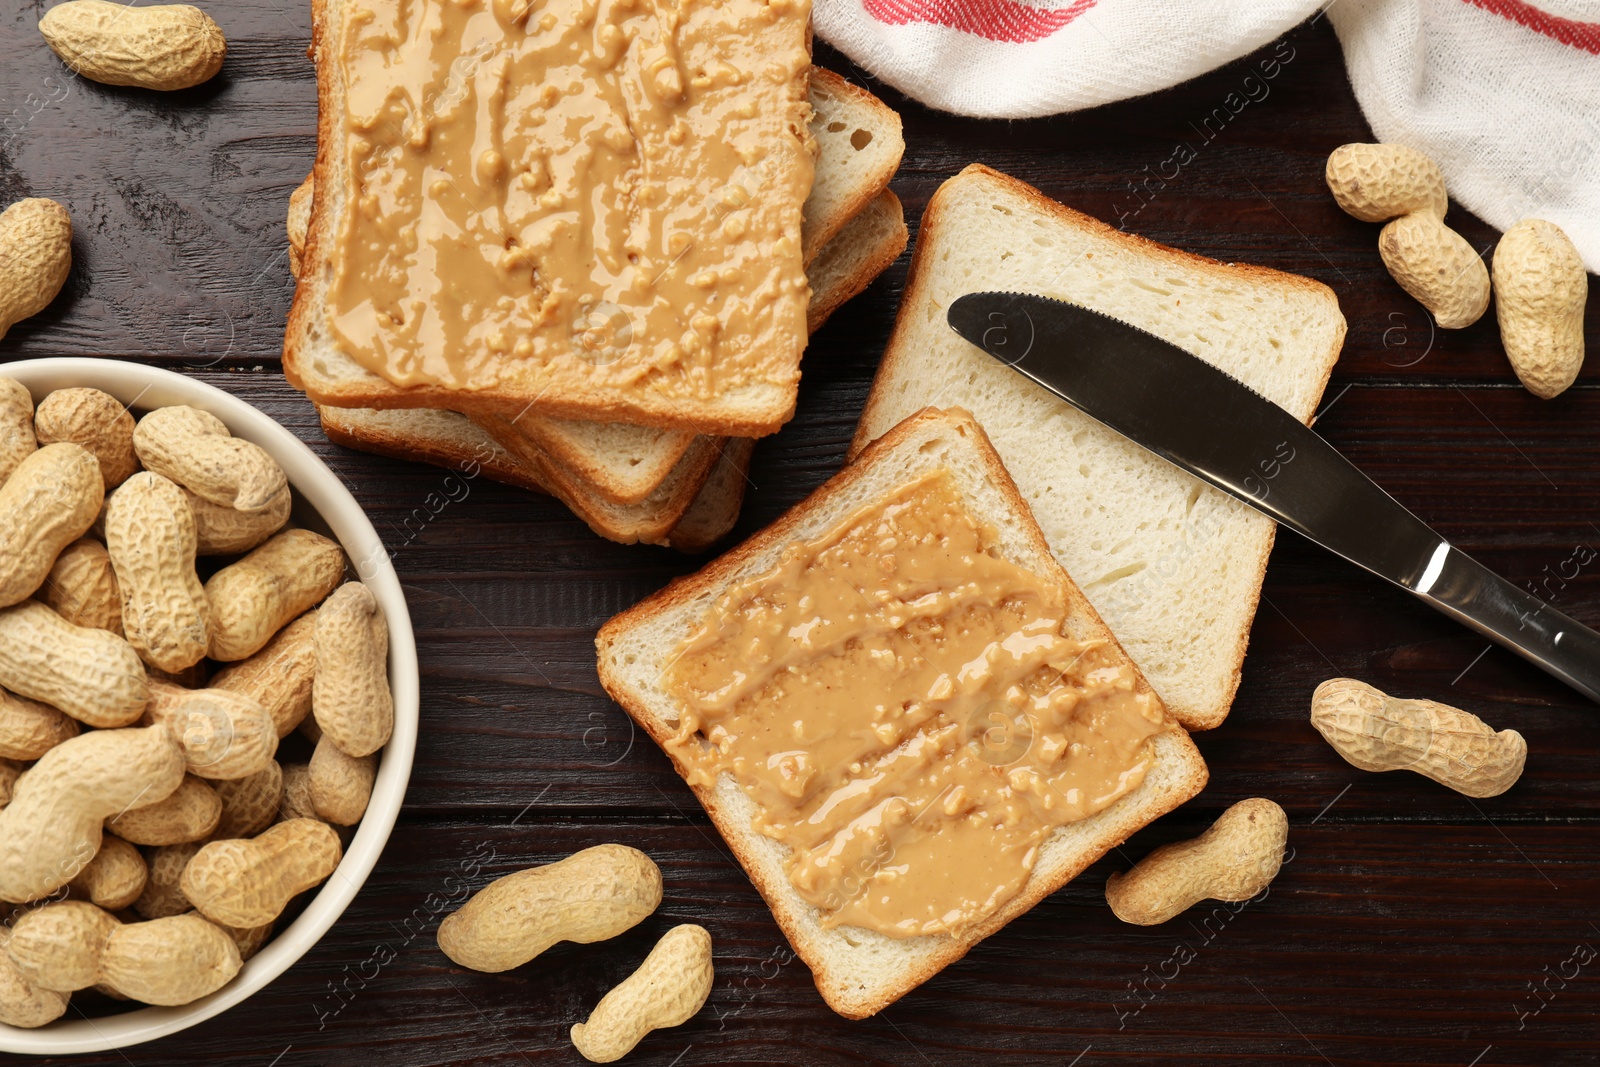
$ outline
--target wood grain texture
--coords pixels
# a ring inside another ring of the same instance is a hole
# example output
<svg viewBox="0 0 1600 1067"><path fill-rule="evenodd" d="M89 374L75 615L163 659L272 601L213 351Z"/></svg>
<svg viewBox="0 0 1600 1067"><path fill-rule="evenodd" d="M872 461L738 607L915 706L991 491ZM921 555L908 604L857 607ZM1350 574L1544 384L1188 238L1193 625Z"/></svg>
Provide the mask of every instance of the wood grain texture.
<svg viewBox="0 0 1600 1067"><path fill-rule="evenodd" d="M313 158L315 110L307 10L291 0L240 0L212 11L230 38L228 65L213 84L166 97L71 78L37 36L38 1L0 15L0 200L44 194L67 202L77 225L74 274L60 299L0 342L0 358L115 353L179 368L249 399L305 440L345 479L385 538L406 588L423 660L423 731L407 806L378 870L339 925L298 965L248 1003L181 1036L72 1064L578 1064L565 1033L676 921L704 922L716 941L718 980L708 1007L686 1027L648 1038L630 1064L1073 1064L1588 1064L1600 1039L1600 961L1573 970L1577 946L1600 946L1600 720L1593 706L1390 587L1286 533L1275 548L1238 699L1226 725L1197 739L1213 771L1209 788L881 1017L853 1024L832 1016L688 791L597 685L591 640L599 623L695 565L670 551L602 542L551 500L449 472L346 451L323 440L310 404L284 384L275 364L292 289L285 269L284 205ZM1541 589L1577 618L1600 619L1600 365L1557 401L1538 401L1515 384L1490 317L1464 332L1438 332L1381 268L1374 227L1343 216L1321 185L1324 158L1338 143L1368 139L1328 27L1314 23L1250 58L1164 93L1070 117L988 124L933 113L883 92L905 117L906 160L894 184L913 225L936 185L973 160L1011 172L1075 207L1183 249L1309 274L1335 288L1351 328L1318 428L1396 497L1495 570ZM531 965L492 977L454 968L432 942L439 919L489 878L605 841L635 844L661 862L668 886L662 911L625 937L596 946L559 946ZM1344 764L1308 725L1310 691L1333 674L1354 674L1400 694L1449 700L1526 735L1531 753L1522 782L1500 798L1470 801L1409 773L1363 774ZM795 422L757 448L740 534L770 521L837 470L891 327L906 257L813 338ZM1230 802L1270 795L1289 811L1294 856L1266 898L1237 910L1202 908L1151 930L1120 925L1103 905L1103 879L1158 844L1196 834ZM1281 62L1264 95L1221 125L1205 119L1269 57ZM1182 141L1196 154L1177 174L1134 193ZM1450 220L1480 249L1497 235L1457 208ZM1600 301L1590 302L1587 340L1600 343ZM862 77L822 48L821 61Z"/></svg>

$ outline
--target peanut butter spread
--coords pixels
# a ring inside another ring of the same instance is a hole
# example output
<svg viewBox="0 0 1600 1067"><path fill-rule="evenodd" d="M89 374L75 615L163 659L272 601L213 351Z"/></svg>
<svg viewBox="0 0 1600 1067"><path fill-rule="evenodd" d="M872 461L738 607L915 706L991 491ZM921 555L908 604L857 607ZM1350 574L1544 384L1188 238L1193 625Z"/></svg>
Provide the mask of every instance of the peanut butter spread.
<svg viewBox="0 0 1600 1067"><path fill-rule="evenodd" d="M1051 831L1104 809L1140 784L1153 758L1151 737L1166 727L1163 709L1112 644L1063 637L1068 591L1056 577L1035 574L995 553L996 532L969 514L948 472L940 470L859 511L821 539L788 547L774 570L728 591L678 651L663 681L683 706L680 730L667 746L689 770L690 784L708 785L727 772L756 803L756 830L788 846L788 877L801 896L819 909L825 926L855 925L896 937L959 932L989 916L1022 890Z"/></svg>
<svg viewBox="0 0 1600 1067"><path fill-rule="evenodd" d="M482 388L510 379L648 390L670 398L720 395L747 383L796 382L809 294L800 254L801 209L811 187L813 162L807 93L809 0L346 0L339 71L348 116L334 150L344 152L342 224L333 235L328 311L334 342L352 359L395 384Z"/></svg>

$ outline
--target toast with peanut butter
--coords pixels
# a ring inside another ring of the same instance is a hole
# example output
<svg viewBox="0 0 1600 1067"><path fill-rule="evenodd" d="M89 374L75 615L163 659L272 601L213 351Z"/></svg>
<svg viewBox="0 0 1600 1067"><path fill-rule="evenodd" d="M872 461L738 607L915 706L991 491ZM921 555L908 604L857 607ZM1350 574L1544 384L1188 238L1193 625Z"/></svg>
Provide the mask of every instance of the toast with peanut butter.
<svg viewBox="0 0 1600 1067"><path fill-rule="evenodd" d="M582 480L514 431L506 437L511 449L466 416L441 409L389 409L340 408L318 405L324 431L336 444L461 470L476 464L488 477L558 496L597 533L612 540L664 543L688 552L702 551L728 531L737 517L750 455L749 438L698 438L716 452L702 486L686 475L664 479L676 495L667 494L622 507L589 490ZM906 247L907 234L900 202L887 188L826 244L810 268L814 296L807 315L810 329L819 329L833 311L866 288Z"/></svg>
<svg viewBox="0 0 1600 1067"><path fill-rule="evenodd" d="M850 298L905 248L904 214L887 186L903 151L899 116L879 99L824 68L813 68L809 96L813 111L810 127L818 149L814 184L805 205L802 238L812 296L807 317L811 332L839 305ZM525 411L512 426L502 415L485 424L514 452L524 444L505 433L522 433L599 502L630 504L645 500L673 471L697 435L688 431L554 418ZM290 269L297 277L311 215L314 179L310 175L291 197L288 225ZM838 270L859 281L856 289L829 284ZM882 265L864 278L859 256L875 257Z"/></svg>
<svg viewBox="0 0 1600 1067"><path fill-rule="evenodd" d="M524 412L754 437L774 432L793 414L808 297L800 238L803 206L811 188L815 146L808 130L809 2L775 6L756 0L662 0L595 8L584 0L552 0L534 11L488 0L314 0L312 49L318 73L317 203L285 340L284 373L317 402L364 406L441 406L514 415Z"/></svg>
<svg viewBox="0 0 1600 1067"><path fill-rule="evenodd" d="M926 209L896 324L851 446L854 453L925 405L961 405L983 423L1059 559L1127 649L1173 714L1189 729L1209 729L1223 722L1233 700L1275 530L1272 520L1149 453L967 343L946 325L946 309L955 298L969 291L1013 289L1050 296L1102 311L1166 339L1229 373L1305 422L1312 419L1342 345L1346 325L1333 292L1315 280L1252 266L1220 263L1130 235L1052 201L1024 183L975 164L941 185Z"/></svg>
<svg viewBox="0 0 1600 1067"><path fill-rule="evenodd" d="M609 621L597 636L599 674L606 689L666 752L739 859L832 1009L853 1019L875 1014L970 951L1139 829L1202 790L1208 773L1196 748L1051 552L1042 532L980 425L965 411L928 408L907 418L781 519L713 563Z"/></svg>

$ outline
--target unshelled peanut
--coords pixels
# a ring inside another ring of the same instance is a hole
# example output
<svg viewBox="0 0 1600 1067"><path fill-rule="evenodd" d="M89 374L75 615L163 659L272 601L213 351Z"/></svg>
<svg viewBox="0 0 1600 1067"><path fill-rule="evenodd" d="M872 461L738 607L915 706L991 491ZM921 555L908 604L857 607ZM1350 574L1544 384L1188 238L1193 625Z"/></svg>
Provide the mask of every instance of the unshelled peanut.
<svg viewBox="0 0 1600 1067"><path fill-rule="evenodd" d="M1443 175L1433 160L1421 152L1403 145L1352 143L1338 147L1330 156L1325 167L1325 179L1339 206L1355 218L1368 222L1382 222L1413 212L1424 212L1442 220L1448 210L1448 199Z"/></svg>
<svg viewBox="0 0 1600 1067"><path fill-rule="evenodd" d="M61 550L90 529L104 500L99 466L89 452L74 443L57 443L40 448L25 458L0 489L0 607L16 604L34 594L44 582Z"/></svg>
<svg viewBox="0 0 1600 1067"><path fill-rule="evenodd" d="M66 547L57 558L40 591L40 599L70 623L82 627L102 629L123 635L121 592L109 554L103 545L89 538L81 538Z"/></svg>
<svg viewBox="0 0 1600 1067"><path fill-rule="evenodd" d="M211 658L226 662L243 660L260 651L282 628L328 596L343 579L345 560L338 542L308 530L291 529L281 532L237 562L219 570L205 583L205 592L212 609L213 627L210 652Z"/></svg>
<svg viewBox="0 0 1600 1067"><path fill-rule="evenodd" d="M30 198L16 202L0 214L0 340L17 323L44 310L61 290L71 269L72 224L67 210L54 200Z"/></svg>
<svg viewBox="0 0 1600 1067"><path fill-rule="evenodd" d="M1490 294L1489 272L1473 247L1442 221L1449 206L1442 174L1430 158L1405 146L1389 144L1346 144L1330 155L1324 177L1339 206L1352 216L1370 222L1390 221L1379 234L1379 249L1385 265L1399 284L1432 313L1439 328L1454 329L1470 326L1487 310Z"/></svg>
<svg viewBox="0 0 1600 1067"><path fill-rule="evenodd" d="M147 864L139 850L130 843L110 834L105 834L98 852L90 862L68 885L77 894L81 894L95 905L111 912L117 912L134 904L143 893L148 877Z"/></svg>
<svg viewBox="0 0 1600 1067"><path fill-rule="evenodd" d="M327 824L314 819L298 819L277 824L255 838L214 841L203 847L184 869L180 889L201 914L217 923L239 927L255 927L275 920L294 896L321 883L334 872L343 854L338 834Z"/></svg>
<svg viewBox="0 0 1600 1067"><path fill-rule="evenodd" d="M145 846L164 846L204 840L215 831L221 816L221 801L208 782L193 775L186 775L177 789L160 801L119 813L106 821L105 828L132 843Z"/></svg>
<svg viewBox="0 0 1600 1067"><path fill-rule="evenodd" d="M169 1006L188 1004L223 987L237 974L243 962L232 933L198 915L184 914L168 918L119 925L109 938L102 961L101 983L133 1000L152 1005Z"/></svg>
<svg viewBox="0 0 1600 1067"><path fill-rule="evenodd" d="M269 922L255 927L243 928L218 925L234 942L240 954L241 960L248 961L270 939L275 927L275 923Z"/></svg>
<svg viewBox="0 0 1600 1067"><path fill-rule="evenodd" d="M16 782L25 769L20 762L0 757L0 810L10 803Z"/></svg>
<svg viewBox="0 0 1600 1067"><path fill-rule="evenodd" d="M108 493L140 468L133 447L134 418L122 403L103 391L92 388L66 388L53 391L40 401L34 416L37 438L40 445L59 442L77 443L94 455L100 466L105 489Z"/></svg>
<svg viewBox="0 0 1600 1067"><path fill-rule="evenodd" d="M636 971L604 996L585 1023L574 1024L569 1035L576 1049L590 1062L609 1063L623 1058L651 1031L678 1026L692 1018L707 1001L714 979L711 936L703 927L685 923L668 930Z"/></svg>
<svg viewBox="0 0 1600 1067"><path fill-rule="evenodd" d="M168 1006L187 1004L224 986L242 966L238 949L230 934L200 916L189 914L126 924L91 904L70 901L46 905L19 918L6 951L23 976L43 988L68 991L102 985L127 998L149 1004Z"/></svg>
<svg viewBox="0 0 1600 1067"><path fill-rule="evenodd" d="M195 569L197 539L192 512L179 486L162 476L145 470L132 476L112 494L105 519L106 544L123 595L123 630L128 640L146 661L163 671L181 671L205 658L215 616Z"/></svg>
<svg viewBox="0 0 1600 1067"><path fill-rule="evenodd" d="M264 769L248 777L213 782L213 787L222 803L222 815L214 834L217 839L251 837L272 825L277 819L283 801L284 779L282 767L275 761L269 761Z"/></svg>
<svg viewBox="0 0 1600 1067"><path fill-rule="evenodd" d="M360 821L369 802L377 771L377 754L354 758L346 754L325 736L316 746L309 764L310 788L313 808L319 818L333 825L350 826Z"/></svg>
<svg viewBox="0 0 1600 1067"><path fill-rule="evenodd" d="M278 735L269 713L254 699L241 693L218 689L191 690L162 681L150 681L151 698L146 711L148 720L169 726L183 747L188 772L201 778L222 780L244 778L263 771L272 761L278 747Z"/></svg>
<svg viewBox="0 0 1600 1067"><path fill-rule="evenodd" d="M287 822L299 819L319 819L311 796L310 771L308 763L292 763L283 765L284 794L279 815L279 822Z"/></svg>
<svg viewBox="0 0 1600 1067"><path fill-rule="evenodd" d="M20 916L14 925L14 938L6 947L11 960L29 980L44 988L68 993L93 986L99 981L99 963L107 940L119 921L104 909L85 901L69 901L44 905Z"/></svg>
<svg viewBox="0 0 1600 1067"><path fill-rule="evenodd" d="M605 844L582 850L557 862L516 872L493 881L441 922L437 937L440 948L452 961L476 971L499 972L523 965L560 941L589 943L618 936L652 914L663 898L660 869L640 850L617 844Z"/></svg>
<svg viewBox="0 0 1600 1067"><path fill-rule="evenodd" d="M188 668L174 672L164 671L156 667L147 665L147 674L152 682L162 682L189 690L196 690L206 688L210 670L208 661L202 660Z"/></svg>
<svg viewBox="0 0 1600 1067"><path fill-rule="evenodd" d="M316 668L313 683L313 712L322 734L350 756L368 756L387 743L393 730L394 706L387 672L388 630L381 608L373 594L363 583L350 582L335 591L318 611L315 630Z"/></svg>
<svg viewBox="0 0 1600 1067"><path fill-rule="evenodd" d="M1526 740L1515 730L1496 731L1476 716L1456 708L1425 699L1398 699L1353 678L1334 678L1321 683L1313 693L1310 722L1346 761L1364 771L1411 770L1469 797L1494 797L1510 789L1522 774L1527 752Z"/></svg>
<svg viewBox="0 0 1600 1067"><path fill-rule="evenodd" d="M49 706L0 689L0 758L27 761L36 760L57 745L78 735L80 731L76 720Z"/></svg>
<svg viewBox="0 0 1600 1067"><path fill-rule="evenodd" d="M282 528L290 516L293 500L291 490L286 486L258 511L242 511L207 500L185 489L196 521L199 554L203 556L239 554L253 549Z"/></svg>
<svg viewBox="0 0 1600 1067"><path fill-rule="evenodd" d="M0 486L7 480L18 464L38 448L33 422L34 407L30 391L14 379L0 376Z"/></svg>
<svg viewBox="0 0 1600 1067"><path fill-rule="evenodd" d="M138 654L124 638L104 630L76 626L63 619L47 606L33 600L0 609L0 685L14 692L51 705L83 723L98 728L125 726L137 720L148 702L148 678Z"/></svg>
<svg viewBox="0 0 1600 1067"><path fill-rule="evenodd" d="M39 22L39 29L52 50L77 74L104 84L167 91L189 88L209 80L221 69L226 53L226 40L216 22L198 8L186 4L134 6L97 0L69 0L50 9Z"/></svg>
<svg viewBox="0 0 1600 1067"><path fill-rule="evenodd" d="M316 657L314 638L316 612L308 612L286 626L259 651L247 659L228 665L211 679L211 687L231 690L251 697L262 703L273 719L280 738L286 737L304 722L311 710Z"/></svg>
<svg viewBox="0 0 1600 1067"><path fill-rule="evenodd" d="M39 1028L63 1016L69 1004L69 995L58 991L42 989L28 980L11 960L7 948L13 934L11 927L0 927L0 1023L21 1028Z"/></svg>
<svg viewBox="0 0 1600 1067"><path fill-rule="evenodd" d="M50 750L17 781L11 803L0 811L0 901L25 902L39 899L72 881L100 850L104 820L165 800L185 781L181 749L166 727L95 730L67 741Z"/></svg>
<svg viewBox="0 0 1600 1067"><path fill-rule="evenodd" d="M1128 924L1149 925L1163 923L1204 899L1236 902L1249 899L1264 891L1275 877L1284 859L1288 828L1287 816L1279 805L1265 798L1251 798L1232 805L1199 838L1158 847L1125 874L1112 873L1105 886L1106 899L1117 917Z"/></svg>
<svg viewBox="0 0 1600 1067"><path fill-rule="evenodd" d="M274 459L261 446L232 436L227 426L216 416L192 406L175 405L152 410L136 423L134 438L136 453L145 468L161 475L213 503L244 511L260 511L278 504L287 484L286 475Z"/></svg>
<svg viewBox="0 0 1600 1067"><path fill-rule="evenodd" d="M1440 329L1459 329L1474 324L1488 308L1491 290L1488 270L1479 254L1466 240L1430 213L1416 212L1390 221L1379 234L1379 252L1388 270L1402 288L1432 313Z"/></svg>
<svg viewBox="0 0 1600 1067"><path fill-rule="evenodd" d="M1539 219L1524 219L1505 232L1493 253L1492 267L1498 322L1505 352L1520 380L1529 391L1542 398L1551 398L1566 390L1578 375L1585 357L1583 322L1589 283L1581 257L1569 237L1555 224Z"/></svg>
<svg viewBox="0 0 1600 1067"><path fill-rule="evenodd" d="M133 906L135 912L145 919L165 918L192 910L193 906L181 892L181 880L184 869L206 842L196 841L152 848L147 857L148 876L144 890Z"/></svg>

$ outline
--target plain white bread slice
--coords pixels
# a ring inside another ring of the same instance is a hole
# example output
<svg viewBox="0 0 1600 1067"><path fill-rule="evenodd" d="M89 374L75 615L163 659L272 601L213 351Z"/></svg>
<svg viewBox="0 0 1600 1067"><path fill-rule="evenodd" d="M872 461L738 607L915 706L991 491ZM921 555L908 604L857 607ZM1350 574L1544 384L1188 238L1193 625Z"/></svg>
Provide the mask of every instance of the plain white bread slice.
<svg viewBox="0 0 1600 1067"><path fill-rule="evenodd" d="M856 453L907 415L931 404L969 407L988 431L1054 551L1179 720L1190 729L1210 729L1224 720L1233 699L1275 529L1272 521L1122 438L960 338L946 325L945 310L958 295L977 290L1016 290L1060 298L1104 312L1151 332L1222 368L1304 421L1311 420L1340 350L1346 327L1332 290L1309 279L1252 266L1226 265L1128 235L1050 200L1028 185L975 164L940 186L926 209L897 321L851 447Z"/></svg>
<svg viewBox="0 0 1600 1067"><path fill-rule="evenodd" d="M682 462L650 497L633 505L614 505L574 488L570 475L529 445L509 449L469 416L441 409L381 409L347 408L317 405L324 433L337 444L394 458L418 461L466 472L480 471L491 479L555 496L600 536L625 544L640 542L666 544L679 523L701 504L683 537L684 551L699 551L706 530L718 529L717 537L733 525L743 494L733 497L727 492L726 475L705 503L699 499L725 459L727 439L698 437ZM735 511L730 516L717 509L730 501ZM741 461L737 451L730 462L748 464L748 450Z"/></svg>
<svg viewBox="0 0 1600 1067"><path fill-rule="evenodd" d="M581 479L575 477L505 423L497 425L484 416L472 416L474 422L537 473L548 492L556 496L599 535L620 543L661 543L691 505L708 478L727 440L721 437L697 436L668 475L644 500L621 505L593 492Z"/></svg>
<svg viewBox="0 0 1600 1067"><path fill-rule="evenodd" d="M678 581L604 625L597 637L600 677L606 689L659 744L675 733L682 706L659 684L663 667L721 593L741 581L771 571L785 546L822 536L860 508L884 498L919 475L943 467L951 472L968 509L998 530L996 551L1038 573L1055 575L1069 588L1068 632L1074 637L1115 639L1052 556L1036 523L980 426L966 412L928 409L911 416L865 450L857 459L776 522L697 573ZM986 920L961 935L895 939L857 927L823 928L818 912L794 891L784 869L786 847L751 828L756 806L730 776L723 775L711 786L692 788L767 903L797 953L811 966L819 991L834 1010L853 1019L874 1014L967 953L975 945L1057 889L1140 828L1199 792L1208 778L1204 762L1186 733L1175 724L1154 739L1156 761L1141 786L1098 815L1056 830L1046 841L1021 893Z"/></svg>

